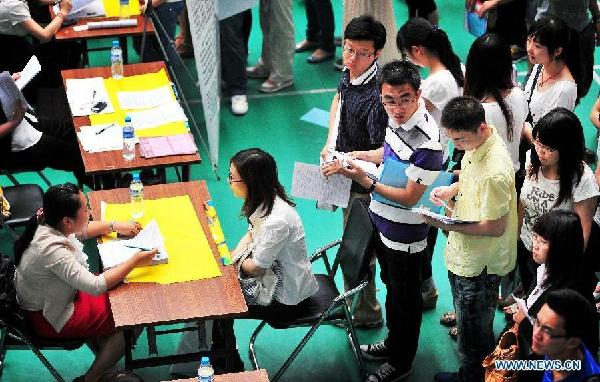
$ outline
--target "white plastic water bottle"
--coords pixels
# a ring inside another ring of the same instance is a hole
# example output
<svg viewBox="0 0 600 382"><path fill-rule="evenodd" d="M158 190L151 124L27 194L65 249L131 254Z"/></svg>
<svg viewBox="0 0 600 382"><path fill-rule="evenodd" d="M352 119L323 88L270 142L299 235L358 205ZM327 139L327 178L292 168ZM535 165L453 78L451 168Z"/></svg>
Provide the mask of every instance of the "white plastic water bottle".
<svg viewBox="0 0 600 382"><path fill-rule="evenodd" d="M130 116L126 116L124 121L123 132L123 158L127 161L133 160L135 157L135 137L134 128L132 124Z"/></svg>
<svg viewBox="0 0 600 382"><path fill-rule="evenodd" d="M131 215L133 219L139 219L143 216L144 212L143 189L143 183L141 182L139 173L135 173L130 184Z"/></svg>
<svg viewBox="0 0 600 382"><path fill-rule="evenodd" d="M202 357L201 359L200 366L198 370L198 381L203 382L213 382L214 380L214 371L211 365L208 357Z"/></svg>
<svg viewBox="0 0 600 382"><path fill-rule="evenodd" d="M119 18L122 19L128 19L130 16L130 9L129 0L119 0L120 7L119 8Z"/></svg>
<svg viewBox="0 0 600 382"><path fill-rule="evenodd" d="M111 73L113 79L123 79L123 53L118 40L114 40L112 43L111 54Z"/></svg>

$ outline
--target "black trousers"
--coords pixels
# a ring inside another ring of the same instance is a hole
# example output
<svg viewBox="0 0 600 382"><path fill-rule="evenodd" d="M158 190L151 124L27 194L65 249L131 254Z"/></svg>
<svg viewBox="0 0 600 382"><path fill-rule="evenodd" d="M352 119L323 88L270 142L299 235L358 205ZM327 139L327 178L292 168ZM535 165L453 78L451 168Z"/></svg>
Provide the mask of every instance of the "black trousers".
<svg viewBox="0 0 600 382"><path fill-rule="evenodd" d="M247 91L247 78L246 74L247 54L247 40L244 29L245 21L247 18L246 12L251 14L251 10L246 11L219 21L221 56L221 68L223 81L227 84L229 91L232 96L239 95L245 95Z"/></svg>
<svg viewBox="0 0 600 382"><path fill-rule="evenodd" d="M307 20L306 39L311 42L316 42L319 44L319 48L328 52L335 52L334 35L334 19L333 8L330 0L305 0Z"/></svg>
<svg viewBox="0 0 600 382"><path fill-rule="evenodd" d="M38 171L48 167L55 169L73 172L79 184L89 184L85 175L84 167L78 145L74 127L70 121L61 121L48 118L38 118L38 124L34 127L43 133L40 140L34 145L24 150L17 152L12 152L7 154L7 167L10 169L22 169Z"/></svg>
<svg viewBox="0 0 600 382"><path fill-rule="evenodd" d="M409 18L417 17L427 18L428 15L437 9L436 5L435 0L406 0L408 7L409 14Z"/></svg>

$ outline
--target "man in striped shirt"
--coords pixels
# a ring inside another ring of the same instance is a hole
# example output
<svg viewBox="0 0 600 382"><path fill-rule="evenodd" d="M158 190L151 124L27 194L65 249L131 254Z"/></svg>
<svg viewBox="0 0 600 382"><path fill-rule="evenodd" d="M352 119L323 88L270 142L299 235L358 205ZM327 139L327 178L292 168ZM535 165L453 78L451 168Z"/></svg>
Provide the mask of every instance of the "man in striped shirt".
<svg viewBox="0 0 600 382"><path fill-rule="evenodd" d="M381 277L387 289L386 303L387 339L374 344L360 346L365 358L373 360L388 360L366 379L370 382L385 382L402 380L410 374L417 348L422 316L421 269L426 258L428 227L420 215L410 210L423 195L428 185L432 184L441 171L443 154L439 139L439 130L434 120L428 113L420 96L420 77L418 68L410 62L392 61L382 68L379 80L382 101L389 118L383 147L376 150L352 152L353 157L380 165L382 175L387 165L405 169L391 175L405 181L405 187L391 187L370 177L358 166L345 167L335 164L326 169L326 175L337 172L345 175L377 195L370 203L370 213L378 232L376 250L381 269ZM389 182L389 174L383 181Z"/></svg>

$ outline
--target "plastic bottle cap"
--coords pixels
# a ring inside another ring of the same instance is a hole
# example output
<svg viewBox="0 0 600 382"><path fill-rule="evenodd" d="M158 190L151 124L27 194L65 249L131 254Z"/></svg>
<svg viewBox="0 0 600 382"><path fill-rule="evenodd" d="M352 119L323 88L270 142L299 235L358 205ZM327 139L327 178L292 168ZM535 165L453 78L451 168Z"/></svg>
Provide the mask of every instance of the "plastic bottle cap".
<svg viewBox="0 0 600 382"><path fill-rule="evenodd" d="M131 123L131 118L130 116L126 116L125 118L125 122L127 123Z"/></svg>
<svg viewBox="0 0 600 382"><path fill-rule="evenodd" d="M138 173L134 173L132 176L133 181L140 181L140 174Z"/></svg>
<svg viewBox="0 0 600 382"><path fill-rule="evenodd" d="M120 45L118 40L113 40L112 43L113 47L119 47Z"/></svg>
<svg viewBox="0 0 600 382"><path fill-rule="evenodd" d="M201 357L201 365L206 366L204 365L209 365L210 363L209 358L207 357Z"/></svg>

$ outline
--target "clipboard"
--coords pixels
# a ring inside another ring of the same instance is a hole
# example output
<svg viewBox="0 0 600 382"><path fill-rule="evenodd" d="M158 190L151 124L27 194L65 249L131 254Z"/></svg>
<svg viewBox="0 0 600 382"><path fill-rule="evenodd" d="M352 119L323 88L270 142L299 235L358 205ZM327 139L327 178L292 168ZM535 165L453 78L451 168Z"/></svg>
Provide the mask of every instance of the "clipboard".
<svg viewBox="0 0 600 382"><path fill-rule="evenodd" d="M397 188L405 188L409 179L406 174L406 170L409 166L409 162L402 162L394 159L388 158L382 167L384 167L378 181L385 185ZM445 171L440 171L434 182L428 186L420 200L416 203L415 207L422 207L434 211L439 212L442 207L434 205L429 198L430 192L435 188L441 186L448 186L452 183L453 177L452 173ZM410 208L390 200L375 192L372 192L372 199L385 204L406 209Z"/></svg>

